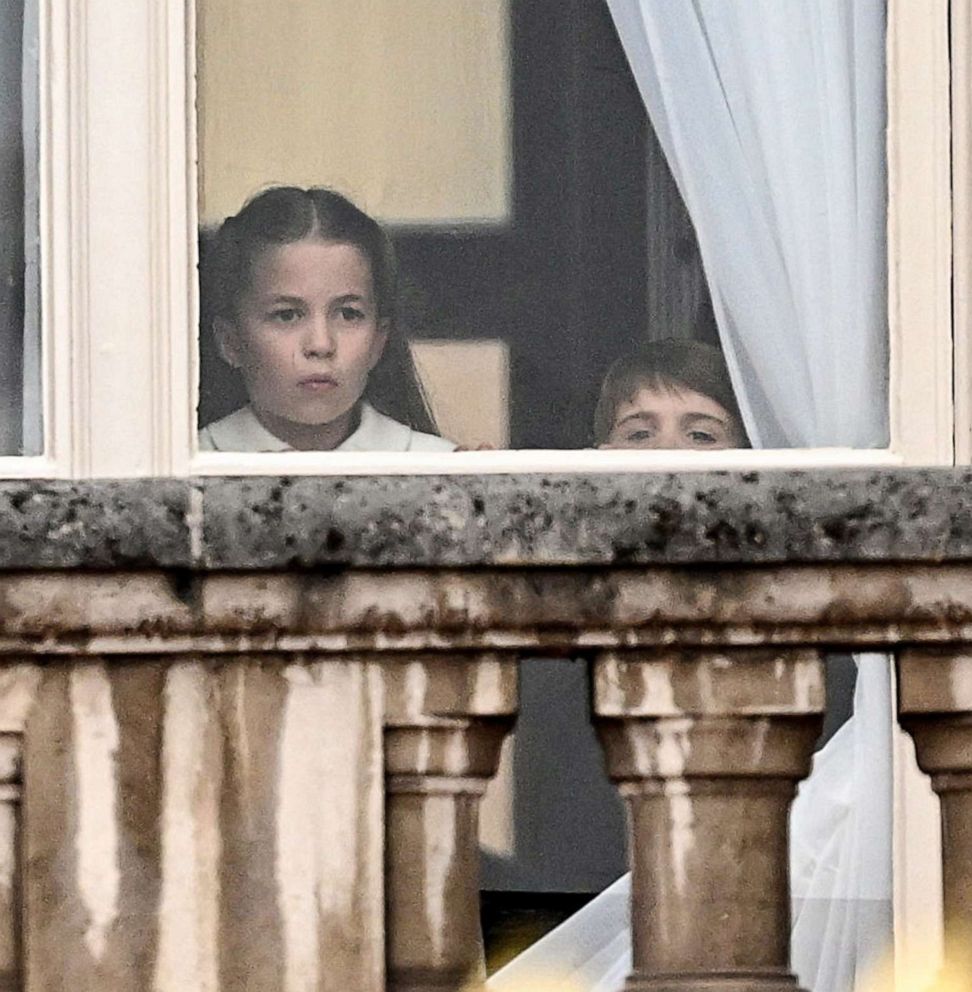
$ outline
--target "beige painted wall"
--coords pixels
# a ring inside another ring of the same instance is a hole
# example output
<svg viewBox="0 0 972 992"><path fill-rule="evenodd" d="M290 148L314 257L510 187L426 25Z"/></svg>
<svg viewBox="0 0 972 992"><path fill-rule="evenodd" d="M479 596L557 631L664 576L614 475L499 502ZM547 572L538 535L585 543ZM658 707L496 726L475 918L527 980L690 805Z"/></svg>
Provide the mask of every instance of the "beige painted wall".
<svg viewBox="0 0 972 992"><path fill-rule="evenodd" d="M246 197L269 183L326 184L346 193L382 220L408 223L501 222L509 216L510 149L508 41L508 0L197 0L200 213L203 223L216 223L237 210Z"/></svg>
<svg viewBox="0 0 972 992"><path fill-rule="evenodd" d="M509 396L510 360L508 343L498 339L463 341L429 340L412 341L411 346L414 360L441 435L455 441L461 446L475 449L484 443L500 449L509 447Z"/></svg>

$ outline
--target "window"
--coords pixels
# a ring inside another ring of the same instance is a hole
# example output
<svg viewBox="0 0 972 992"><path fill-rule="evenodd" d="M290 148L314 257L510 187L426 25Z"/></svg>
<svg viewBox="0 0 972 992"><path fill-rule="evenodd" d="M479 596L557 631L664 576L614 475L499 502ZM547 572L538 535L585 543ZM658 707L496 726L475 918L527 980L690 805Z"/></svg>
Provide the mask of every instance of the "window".
<svg viewBox="0 0 972 992"><path fill-rule="evenodd" d="M197 171L195 99L196 36L205 32L205 7L196 25L196 3L131 4L105 15L72 17L59 5L42 4L40 14L40 207L43 248L44 392L47 467L30 467L31 474L112 475L201 472L381 472L563 470L627 471L722 465L868 464L951 461L955 432L951 386L948 26L937 13L891 5L888 37L890 446L884 451L725 452L695 457L572 449L490 453L412 454L406 459L376 454L334 454L326 461L297 452L254 458L193 454L197 409L214 416L198 393L197 190L206 186L205 134L199 132L201 163ZM516 200L504 206L498 193L503 175L517 182L514 156L491 167L495 192L491 217L465 217L486 250L505 208L520 221ZM401 225L402 254L420 259L424 248L418 224ZM440 346L443 336L428 335L436 346L417 356L420 366L456 367ZM668 223L675 260L691 258L694 250L677 220ZM516 376L510 356L497 349L488 352L490 377ZM682 263L678 295L698 298L698 273ZM534 430L509 418L512 445L538 444ZM658 295L635 301L649 314L669 318ZM502 401L488 414L503 435ZM555 115L541 115L533 125L558 123ZM571 439L546 443L578 444L576 428ZM124 135L123 143L105 140L108 134ZM531 5L513 3L514 16ZM463 286L461 267L451 285ZM509 147L516 153L515 121ZM8 475L23 471L7 462ZM517 85L511 68L505 84ZM634 224L637 215L617 211Z"/></svg>
<svg viewBox="0 0 972 992"><path fill-rule="evenodd" d="M37 8L33 3L10 2L0 12L0 210L2 234L0 238L0 432L0 455L39 455L42 449L42 407L40 395L40 326L38 176L38 113Z"/></svg>

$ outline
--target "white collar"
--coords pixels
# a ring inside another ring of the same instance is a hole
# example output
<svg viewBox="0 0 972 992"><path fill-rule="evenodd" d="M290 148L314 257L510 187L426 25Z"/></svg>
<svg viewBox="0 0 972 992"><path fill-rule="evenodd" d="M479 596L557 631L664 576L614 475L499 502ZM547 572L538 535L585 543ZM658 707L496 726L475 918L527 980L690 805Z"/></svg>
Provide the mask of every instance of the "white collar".
<svg viewBox="0 0 972 992"><path fill-rule="evenodd" d="M353 451L409 451L412 432L411 428L379 412L366 402L362 402L358 427L336 450Z"/></svg>
<svg viewBox="0 0 972 992"><path fill-rule="evenodd" d="M294 451L292 447L272 433L259 421L251 406L247 405L205 428L217 451L278 452ZM359 427L334 450L351 451L408 451L412 432L410 428L380 413L366 402L361 402Z"/></svg>

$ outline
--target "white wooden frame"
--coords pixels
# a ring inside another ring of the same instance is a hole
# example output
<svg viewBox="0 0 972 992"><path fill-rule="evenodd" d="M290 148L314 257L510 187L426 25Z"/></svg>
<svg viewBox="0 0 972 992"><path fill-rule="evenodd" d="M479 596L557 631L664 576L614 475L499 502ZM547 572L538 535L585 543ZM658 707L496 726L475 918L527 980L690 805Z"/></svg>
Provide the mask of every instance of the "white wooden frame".
<svg viewBox="0 0 972 992"><path fill-rule="evenodd" d="M951 7L951 30L952 64L951 85L953 232L953 301L955 439L956 463L963 465L972 464L972 64L972 0L953 0Z"/></svg>
<svg viewBox="0 0 972 992"><path fill-rule="evenodd" d="M0 477L58 477L226 474L602 472L952 463L972 461L972 210L972 99L968 66L972 35L970 0L952 0L954 79L949 72L949 0L890 0L888 40L889 283L891 446L885 451L826 450L689 453L666 452L512 451L432 455L371 453L195 454L197 352L194 73L194 0L41 0L41 223L45 453L42 457L0 458ZM902 742L897 745L896 894L899 964L917 960L938 937L929 874L927 785L917 778ZM953 384L950 85L955 101L955 372Z"/></svg>
<svg viewBox="0 0 972 992"><path fill-rule="evenodd" d="M188 66L191 55L191 4L174 0L40 0L41 105L40 166L42 254L41 276L44 455L37 457L0 457L0 477L68 477L169 475L187 472L191 437L188 403L190 332L194 325L194 174L190 167Z"/></svg>
<svg viewBox="0 0 972 992"><path fill-rule="evenodd" d="M891 340L891 444L907 464L953 464L956 445L956 399L953 390L952 292L951 83L949 0L890 0L888 29L889 317ZM927 778L917 768L912 741L892 722L894 729L894 908L896 985L902 989L922 987L934 977L942 954L942 929L939 808ZM955 0L953 6L965 5L969 0Z"/></svg>

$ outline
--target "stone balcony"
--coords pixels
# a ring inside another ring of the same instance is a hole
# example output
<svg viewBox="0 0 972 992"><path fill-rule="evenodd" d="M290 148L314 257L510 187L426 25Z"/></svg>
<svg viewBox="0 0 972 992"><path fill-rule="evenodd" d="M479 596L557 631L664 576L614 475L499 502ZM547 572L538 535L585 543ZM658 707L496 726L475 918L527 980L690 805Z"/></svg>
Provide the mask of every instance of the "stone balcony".
<svg viewBox="0 0 972 992"><path fill-rule="evenodd" d="M833 649L883 649L897 657L900 721L915 739L920 762L942 798L945 914L958 933L972 912L972 476L957 470L629 476L328 478L0 484L0 990L97 992L457 990L479 980L477 805L517 711L517 667L524 656L588 656L593 667L594 711L609 772L628 802L632 826L634 971L628 989L789 989L786 817L797 781L807 773L824 703L822 654Z"/></svg>

